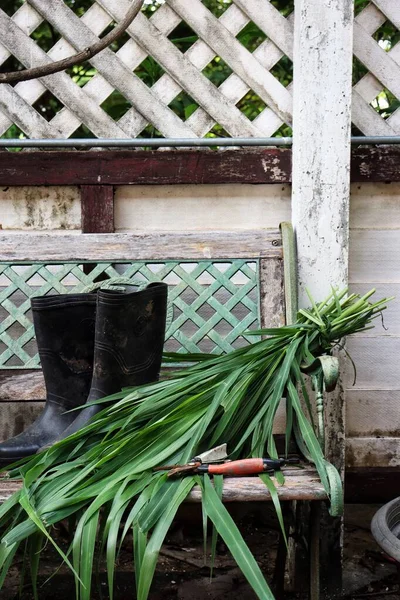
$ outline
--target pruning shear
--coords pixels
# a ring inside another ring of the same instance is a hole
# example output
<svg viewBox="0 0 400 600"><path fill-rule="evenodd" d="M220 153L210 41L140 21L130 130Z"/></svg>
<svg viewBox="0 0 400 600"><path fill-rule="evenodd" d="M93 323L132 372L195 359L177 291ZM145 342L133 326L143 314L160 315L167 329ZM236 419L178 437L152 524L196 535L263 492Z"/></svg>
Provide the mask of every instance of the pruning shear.
<svg viewBox="0 0 400 600"><path fill-rule="evenodd" d="M160 471L168 471L167 477L172 477L188 473L199 473L218 474L232 476L243 476L252 475L279 470L284 464L299 464L300 460L296 457L292 458L279 458L275 459L269 458L253 458L231 461L227 459L227 445L223 444L194 457L186 465L169 465L157 467L153 470Z"/></svg>

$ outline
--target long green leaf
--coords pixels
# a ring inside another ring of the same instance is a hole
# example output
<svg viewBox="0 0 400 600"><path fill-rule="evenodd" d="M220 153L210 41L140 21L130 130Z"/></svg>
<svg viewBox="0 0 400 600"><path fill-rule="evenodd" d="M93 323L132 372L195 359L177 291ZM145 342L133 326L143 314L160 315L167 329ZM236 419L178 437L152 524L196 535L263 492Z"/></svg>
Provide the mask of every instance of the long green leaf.
<svg viewBox="0 0 400 600"><path fill-rule="evenodd" d="M266 474L260 474L259 476L268 489L271 495L271 498L273 502L281 530L286 546L288 545L283 515L279 498L278 493L273 481L269 475L265 473Z"/></svg>
<svg viewBox="0 0 400 600"><path fill-rule="evenodd" d="M205 474L204 481L203 501L208 515L230 551L238 566L260 600L274 600L274 597L254 557L242 537L236 525L221 501L218 496L211 483L209 477Z"/></svg>
<svg viewBox="0 0 400 600"><path fill-rule="evenodd" d="M44 542L45 536L40 532L39 531L28 539L29 566L31 574L31 578L34 600L39 600L38 592L37 587L37 580L39 567L40 557L40 552Z"/></svg>
<svg viewBox="0 0 400 600"><path fill-rule="evenodd" d="M216 553L218 537L218 533L214 524L213 526L211 544L211 548L210 571L210 579L212 579ZM215 491L219 499L222 500L223 492L223 476L219 475L215 475L213 478L214 486Z"/></svg>
<svg viewBox="0 0 400 600"><path fill-rule="evenodd" d="M139 595L139 579L146 550L147 544L147 534L140 530L139 525L133 525L132 531L133 533L133 541L134 559L134 563L136 575L136 594Z"/></svg>
<svg viewBox="0 0 400 600"><path fill-rule="evenodd" d="M155 527L150 538L143 556L140 570L137 597L137 600L147 600L150 588L153 578L157 560L160 549L166 535L179 507L185 499L196 482L194 477L188 477L180 482L179 486L172 497L168 506Z"/></svg>
<svg viewBox="0 0 400 600"><path fill-rule="evenodd" d="M289 380L288 385L288 392L291 398L293 406L297 416L301 433L307 448L320 476L321 480L328 495L330 495L330 488L329 481L326 470L326 466L321 447L316 435L309 422L306 418L302 410L300 400L298 396L297 391L293 383Z"/></svg>
<svg viewBox="0 0 400 600"><path fill-rule="evenodd" d="M99 518L99 510L95 514L91 515L90 519L86 521L83 528L80 551L80 600L91 600L91 582L92 578L94 554L96 539L96 534Z"/></svg>

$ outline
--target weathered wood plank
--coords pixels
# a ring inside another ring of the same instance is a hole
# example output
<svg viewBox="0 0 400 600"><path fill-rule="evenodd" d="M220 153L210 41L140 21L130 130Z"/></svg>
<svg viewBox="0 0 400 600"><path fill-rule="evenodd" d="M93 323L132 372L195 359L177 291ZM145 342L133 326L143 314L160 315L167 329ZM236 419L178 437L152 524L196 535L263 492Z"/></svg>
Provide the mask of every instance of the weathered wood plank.
<svg viewBox="0 0 400 600"><path fill-rule="evenodd" d="M400 14L399 5L391 0L374 0L374 2L378 8L382 11L387 18L389 20L398 28L400 28Z"/></svg>
<svg viewBox="0 0 400 600"><path fill-rule="evenodd" d="M382 118L370 105L366 103L362 96L358 92L354 87L352 95L352 121L357 128L363 133L368 135L383 136L397 135L396 130L392 128L388 121Z"/></svg>
<svg viewBox="0 0 400 600"><path fill-rule="evenodd" d="M133 231L205 231L214 229L217 223L219 230L278 229L281 222L291 220L290 186L284 185L214 184L216 185L184 185L162 186L147 185L133 186L119 186L115 188L115 230L120 232Z"/></svg>
<svg viewBox="0 0 400 600"><path fill-rule="evenodd" d="M15 123L28 137L52 138L62 136L62 132L53 126L34 108L21 97L11 85L4 84L1 86L0 99L0 112L6 116L8 122Z"/></svg>
<svg viewBox="0 0 400 600"><path fill-rule="evenodd" d="M115 53L132 72L147 58L147 53L131 39ZM112 18L99 4L95 2L80 19L97 35L103 31ZM98 72L84 85L84 91L100 105L113 91L113 86ZM167 5L163 5L151 17L151 22L167 37L179 23L180 19ZM132 106L118 123L121 128L131 137L135 137L147 126L147 120ZM68 111L63 109L56 114L51 122L64 130L65 137L69 137L73 132L70 127L71 115L64 114ZM72 48L66 40L62 39L63 44L71 49L66 55L72 54ZM157 95L168 105L169 101L165 102L162 94ZM177 95L180 90L178 86L178 90L173 97Z"/></svg>
<svg viewBox="0 0 400 600"><path fill-rule="evenodd" d="M263 259L260 264L260 293L261 323L262 327L278 327L285 324L285 304L283 274L283 260L279 258L269 259Z"/></svg>
<svg viewBox="0 0 400 600"><path fill-rule="evenodd" d="M244 183L253 184L282 183L290 183L292 154L291 149L265 148L211 151L207 150L129 151L85 151L67 152L63 151L41 152L2 153L0 164L0 184L5 186L24 185L136 185L209 184ZM352 150L351 179L354 182L391 182L400 181L400 148L395 146L376 148L360 148Z"/></svg>
<svg viewBox="0 0 400 600"><path fill-rule="evenodd" d="M7 500L13 493L19 491L20 487L21 489L21 484L17 481L0 481L0 504L1 504Z"/></svg>
<svg viewBox="0 0 400 600"><path fill-rule="evenodd" d="M359 502L382 503L400 495L400 472L398 468L351 468L347 468L346 473L345 498L346 502ZM20 483L17 481L4 481L0 483L0 504L9 498L12 493L20 490ZM229 484L229 480L226 480L225 484Z"/></svg>
<svg viewBox="0 0 400 600"><path fill-rule="evenodd" d="M2 153L0 164L0 185L45 185L94 184L123 185L146 184L165 185L172 184L265 183L288 183L291 178L291 150L269 148L265 149L237 151L227 150L218 152L201 150L153 151L61 152Z"/></svg>
<svg viewBox="0 0 400 600"><path fill-rule="evenodd" d="M14 22L26 33L29 35L40 25L43 19L37 12L36 10L27 3L24 3L11 17ZM2 64L8 59L11 54L4 46L0 44L0 63Z"/></svg>
<svg viewBox="0 0 400 600"><path fill-rule="evenodd" d="M0 402L0 442L4 441L21 433L39 416L44 407L44 402L29 402L31 401L17 402Z"/></svg>
<svg viewBox="0 0 400 600"><path fill-rule="evenodd" d="M399 437L386 437L382 438L376 437L348 437L346 440L346 466L355 468L364 467L375 468L400 467L400 444Z"/></svg>
<svg viewBox="0 0 400 600"><path fill-rule="evenodd" d="M353 91L356 90L364 100L365 106L369 105L384 88L384 86L379 79L379 71L373 71L366 74L354 87ZM387 53L398 65L400 56L400 50L395 44ZM369 34L372 36L379 27L375 28L378 22L374 21L371 26L363 27L364 30L368 30ZM375 9L381 16L379 22L383 23L386 21L386 17L375 8ZM388 120L393 126L393 122L390 117ZM373 135L372 131L367 134ZM376 72L377 77L373 74Z"/></svg>
<svg viewBox="0 0 400 600"><path fill-rule="evenodd" d="M258 46L252 54L268 71L281 59L284 54L281 49L272 42L272 40L268 38ZM246 82L233 72L219 87L219 90L229 99L236 104L247 94L250 89ZM284 122L271 109L265 108L253 121L265 136L272 136ZM248 17L233 3L221 16L219 20L228 30L235 34L243 27L243 19L245 24L249 21ZM215 121L200 106L187 120L188 125L200 136L203 136L214 127ZM189 57L193 48L193 54L195 50L194 46L198 43L204 48L205 60L212 54L212 58L216 55L211 48L202 40L198 40L186 53ZM288 21L292 26L293 22L293 14L288 17ZM231 15L234 10L236 15ZM291 83L287 89L291 89ZM158 81L154 87L158 86ZM199 66L196 60L196 66Z"/></svg>
<svg viewBox="0 0 400 600"><path fill-rule="evenodd" d="M346 392L346 435L349 437L376 437L380 436L391 437L398 437L400 446L400 381L398 390L371 390L349 389Z"/></svg>
<svg viewBox="0 0 400 600"><path fill-rule="evenodd" d="M347 349L355 363L357 370L356 388L364 390L384 390L399 389L399 367L400 345L400 336L390 335L382 336L373 336L361 335L359 336L349 337L347 341ZM346 370L346 388L351 389L353 384L354 374L352 367L349 364Z"/></svg>
<svg viewBox="0 0 400 600"><path fill-rule="evenodd" d="M0 235L0 260L4 262L14 261L25 262L78 261L88 261L105 260L109 261L128 260L192 259L282 257L281 234L275 231L249 231L242 232L216 232L170 233L140 234L136 233L118 234L52 234L42 233L26 235L11 233Z"/></svg>
<svg viewBox="0 0 400 600"><path fill-rule="evenodd" d="M236 4L240 7L243 12L248 15L251 19L288 57L293 61L293 25L290 19L285 17L270 3L266 4L263 0L235 0Z"/></svg>
<svg viewBox="0 0 400 600"><path fill-rule="evenodd" d="M359 130L369 135L396 135L398 132L398 120L396 116L392 114L389 118L384 119L374 110L370 104L378 95L384 87L379 79L379 73L376 72L377 78L373 72L369 72L357 82L353 89L352 108L352 120ZM378 2L371 3L356 17L356 21L360 28L366 32L367 36L372 36L388 18L377 7ZM387 53L398 62L400 47L395 46Z"/></svg>
<svg viewBox="0 0 400 600"><path fill-rule="evenodd" d="M326 493L322 485L316 472L307 471L301 475L301 471L285 472L285 485L279 486L275 480L279 499L289 501L298 499L305 500L321 500L326 499ZM224 478L223 501L226 502L261 501L271 501L271 496L269 491L263 482L258 478L252 478L244 477L242 478ZM199 502L201 499L201 492L200 488L196 487L192 491L188 498L188 502Z"/></svg>
<svg viewBox="0 0 400 600"><path fill-rule="evenodd" d="M0 370L0 402L20 402L27 401L36 402L42 400L46 395L46 390L42 373L41 371L34 371L29 373L23 372L12 372L5 370Z"/></svg>
<svg viewBox="0 0 400 600"><path fill-rule="evenodd" d="M6 402L10 403L15 402L25 402L23 401L37 402L45 398L46 393L45 388L44 379L41 371L27 372L18 372L18 374L5 370L0 370L0 403Z"/></svg>
<svg viewBox="0 0 400 600"><path fill-rule="evenodd" d="M351 171L351 180L354 182L380 182L400 181L400 148L397 146L387 146L374 148L360 147L352 150Z"/></svg>
<svg viewBox="0 0 400 600"><path fill-rule="evenodd" d="M325 297L333 285L343 287L347 282L348 244L350 128L352 55L351 50L353 2L349 0L339 3L328 1L323 7L318 0L296 0L295 33L294 96L293 121L294 125L292 218L296 233L298 253L299 289L299 303L308 305L307 287L314 297ZM318 96L318 103L313 102Z"/></svg>
<svg viewBox="0 0 400 600"><path fill-rule="evenodd" d="M277 486L278 495L281 500L293 500L299 498L306 500L321 500L326 499L326 494L316 472L310 469L304 471L298 470L285 471L285 484L281 487L275 482ZM228 478L224 478L223 502L240 502L251 501L260 502L271 501L271 496L269 491L263 482L258 477ZM18 490L20 486L17 481L0 482L0 503L5 501L12 493ZM187 502L201 502L201 492L200 488L196 486L188 496Z"/></svg>
<svg viewBox="0 0 400 600"><path fill-rule="evenodd" d="M234 72L218 87L218 92L222 93L232 105L236 105L250 90L250 86ZM202 71L215 57L216 53L205 41L200 38L185 52L185 57L191 61L198 71ZM250 19L236 4L232 4L219 18L219 23L235 36L240 32ZM253 55L264 68L268 71L276 64L283 55L283 51L268 38L256 48ZM210 131L216 122L210 114L203 108L205 98L202 96L199 108L186 120L187 124L200 138ZM167 72L153 85L152 90L163 100L165 104L169 104L180 92L182 88ZM264 136L271 136L283 122L271 109L267 108L252 122ZM149 21L155 25L160 32L167 36L173 28L167 29L167 22L172 21L173 17L179 21L179 17L170 7L163 5L163 18L161 18L161 10L156 11ZM135 116L131 108L118 123L135 138L147 124ZM287 36L281 44L286 47L290 42L290 33L293 26L292 14L287 19L288 25L280 28L279 33ZM277 21L280 18L286 21L271 4L271 10L264 6L264 10ZM115 4L107 0L98 0L111 11L115 11ZM143 53L142 46L136 43L135 54ZM142 30L140 30L138 40L141 45L143 41ZM273 37L277 38L276 33L272 27ZM154 43L150 49L154 56ZM134 36L134 27L130 30Z"/></svg>
<svg viewBox="0 0 400 600"><path fill-rule="evenodd" d="M0 187L0 205L1 209L0 224L0 230L52 230L56 229L71 230L79 230L81 226L80 194L77 186L44 186L36 187L14 186Z"/></svg>
<svg viewBox="0 0 400 600"><path fill-rule="evenodd" d="M400 192L400 186L396 183L375 183L361 184L351 185L350 214L350 229L400 229L400 204L399 200Z"/></svg>
<svg viewBox="0 0 400 600"><path fill-rule="evenodd" d="M81 205L82 233L114 233L114 191L113 186L104 185L100 186L86 185L81 187Z"/></svg>
<svg viewBox="0 0 400 600"><path fill-rule="evenodd" d="M350 437L373 436L384 436L393 437L400 436L400 390L376 390L352 388L346 391L346 435ZM44 381L40 370L32 373L9 375L0 379L0 438L5 439L8 435L2 432L9 429L10 425L17 414L21 414L26 425L35 417L41 406L40 402L45 396ZM274 428L274 433L285 433L285 412L284 403L282 403L276 416ZM17 413L12 408L15 403Z"/></svg>
<svg viewBox="0 0 400 600"><path fill-rule="evenodd" d="M350 235L349 278L351 283L400 283L400 234L399 230L376 229L374 230L351 230Z"/></svg>

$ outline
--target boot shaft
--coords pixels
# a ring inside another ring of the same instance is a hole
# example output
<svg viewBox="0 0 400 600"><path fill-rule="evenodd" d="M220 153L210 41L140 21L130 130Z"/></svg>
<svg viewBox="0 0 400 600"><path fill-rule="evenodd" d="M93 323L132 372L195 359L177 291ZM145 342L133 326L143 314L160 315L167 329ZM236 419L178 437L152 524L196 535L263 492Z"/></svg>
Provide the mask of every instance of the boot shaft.
<svg viewBox="0 0 400 600"><path fill-rule="evenodd" d="M163 283L150 283L143 291L130 291L128 286L123 293L111 290L100 289L98 295L95 341L94 366L91 399L114 393L125 387L140 385L157 380L159 375L164 341L167 304L167 285Z"/></svg>
<svg viewBox="0 0 400 600"><path fill-rule="evenodd" d="M35 332L41 364L46 385L47 399L62 405L66 410L82 405L86 401L92 379L96 308L96 294L68 294L63 295L32 298L31 303Z"/></svg>

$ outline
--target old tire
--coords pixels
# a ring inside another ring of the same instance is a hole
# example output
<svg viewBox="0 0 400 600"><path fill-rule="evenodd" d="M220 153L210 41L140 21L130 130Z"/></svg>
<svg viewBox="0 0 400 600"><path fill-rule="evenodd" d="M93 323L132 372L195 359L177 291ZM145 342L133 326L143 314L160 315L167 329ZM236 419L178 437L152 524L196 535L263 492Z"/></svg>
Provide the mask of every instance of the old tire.
<svg viewBox="0 0 400 600"><path fill-rule="evenodd" d="M384 551L388 555L400 563L400 496L380 508L374 516L371 523L371 531L373 536L379 545Z"/></svg>

